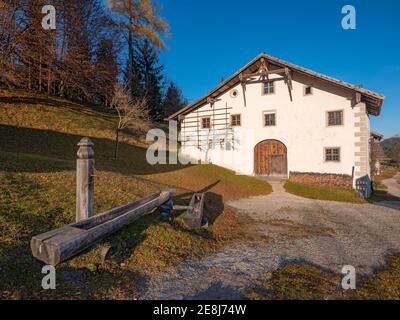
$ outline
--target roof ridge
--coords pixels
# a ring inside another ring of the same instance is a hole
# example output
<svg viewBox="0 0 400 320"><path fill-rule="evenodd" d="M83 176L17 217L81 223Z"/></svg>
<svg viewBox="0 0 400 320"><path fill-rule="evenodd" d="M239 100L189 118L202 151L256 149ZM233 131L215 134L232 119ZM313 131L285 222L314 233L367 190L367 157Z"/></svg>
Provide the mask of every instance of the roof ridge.
<svg viewBox="0 0 400 320"><path fill-rule="evenodd" d="M375 115L380 115L380 109L385 96L381 94L352 84L323 74L281 59L268 54L263 51L233 74L210 91L205 95L196 100L192 103L173 114L167 119L175 119L181 114L196 108L202 105L206 102L207 98L214 94L219 90L227 85L236 78L239 82L239 75L263 57L274 64L288 67L296 72L305 74L307 76L315 77L321 80L330 82L332 84L352 90L361 94L372 98L376 104L377 111Z"/></svg>

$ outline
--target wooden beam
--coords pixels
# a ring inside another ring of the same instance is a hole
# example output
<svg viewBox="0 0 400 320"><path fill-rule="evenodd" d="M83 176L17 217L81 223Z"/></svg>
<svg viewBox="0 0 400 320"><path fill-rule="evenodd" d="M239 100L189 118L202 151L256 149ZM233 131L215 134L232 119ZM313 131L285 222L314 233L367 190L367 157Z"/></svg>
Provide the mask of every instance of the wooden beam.
<svg viewBox="0 0 400 320"><path fill-rule="evenodd" d="M362 93L356 92L355 97L356 95L355 99L357 104L361 102L362 95L360 94Z"/></svg>
<svg viewBox="0 0 400 320"><path fill-rule="evenodd" d="M271 81L284 81L288 88L289 96L291 101L293 101L292 91L293 87L291 74L291 70L286 67L278 69L273 70L269 70L264 59L262 57L260 64L259 70L255 73L245 74L246 75L240 74L239 77L243 91L244 106L246 107L247 102L246 99L246 85L263 83L267 83ZM282 72L285 76L273 79L269 79L271 74L281 74Z"/></svg>
<svg viewBox="0 0 400 320"><path fill-rule="evenodd" d="M258 73L259 72L255 73L247 74L242 77L246 78L250 78L264 76L268 76L274 74L286 73L285 72L285 68L281 68L283 69L279 69L271 70L266 72Z"/></svg>
<svg viewBox="0 0 400 320"><path fill-rule="evenodd" d="M200 229L202 225L202 223L204 212L205 197L205 193L198 193L194 194L190 202L188 209L185 214L183 220L183 221L185 225L189 230L193 230Z"/></svg>
<svg viewBox="0 0 400 320"><path fill-rule="evenodd" d="M266 83L273 81L275 82L276 81L285 81L286 78L284 77L280 77L278 78L272 78L268 80L252 80L244 82L247 84L251 84Z"/></svg>
<svg viewBox="0 0 400 320"><path fill-rule="evenodd" d="M244 74L240 74L239 76L242 87L243 95L244 103L244 107L248 106L247 105L246 96L246 86L245 81L243 75Z"/></svg>
<svg viewBox="0 0 400 320"><path fill-rule="evenodd" d="M287 68L285 68L285 76L287 80L287 82L288 90L291 102L293 102L292 92L293 88L291 73L291 71Z"/></svg>
<svg viewBox="0 0 400 320"><path fill-rule="evenodd" d="M97 242L135 221L170 200L176 191L174 190L169 190L152 194L140 200L93 217L40 235L34 236L31 240L31 250L34 257L47 264L54 266L77 255Z"/></svg>
<svg viewBox="0 0 400 320"><path fill-rule="evenodd" d="M207 98L207 103L211 105L212 106L217 102L222 100L220 99L210 97Z"/></svg>

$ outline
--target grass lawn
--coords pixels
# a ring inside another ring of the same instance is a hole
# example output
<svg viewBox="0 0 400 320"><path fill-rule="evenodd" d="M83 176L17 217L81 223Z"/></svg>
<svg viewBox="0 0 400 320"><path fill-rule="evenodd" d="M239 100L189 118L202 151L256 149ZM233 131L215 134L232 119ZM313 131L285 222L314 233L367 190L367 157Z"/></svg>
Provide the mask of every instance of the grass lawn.
<svg viewBox="0 0 400 320"><path fill-rule="evenodd" d="M386 267L382 270L377 271L372 275L368 277L360 277L357 275L356 290L349 290L345 291L341 289L342 274L334 274L311 265L303 264L290 264L276 270L271 273L265 275L253 289L248 292L247 297L253 300L323 300L327 299L374 300L400 300L400 256L392 256L388 258Z"/></svg>
<svg viewBox="0 0 400 320"><path fill-rule="evenodd" d="M178 165L163 165L149 166L146 160L146 143L136 136L125 135L119 149L119 160L113 160L115 117L110 111L84 106L59 99L49 99L45 96L29 96L0 92L0 195L0 299L48 299L52 298L71 299L100 299L104 298L123 299L138 297L138 285L146 282L150 275L160 272L188 257L195 257L213 250L240 236L246 228L246 223L241 223L240 217L223 204L228 200L271 193L271 186L265 182L250 177L238 176L231 171L211 165L182 166ZM103 241L102 245L111 245L111 256L105 261L101 261L98 247L92 248L82 255L62 264L57 267L57 290L41 290L41 264L31 256L29 242L32 236L73 222L75 215L75 167L77 144L83 136L89 136L95 144L95 212L100 213L120 205L128 203L157 190L168 188L177 188L176 204L187 204L193 192L207 192L206 213L210 222L210 228L197 232L190 232L184 229L179 216L171 221L162 221L157 213L145 217Z"/></svg>
<svg viewBox="0 0 400 320"><path fill-rule="evenodd" d="M312 186L287 181L284 186L286 191L289 193L306 198L320 200L324 200L344 202L355 203L366 203L366 201L357 195L356 191L344 189L332 187Z"/></svg>

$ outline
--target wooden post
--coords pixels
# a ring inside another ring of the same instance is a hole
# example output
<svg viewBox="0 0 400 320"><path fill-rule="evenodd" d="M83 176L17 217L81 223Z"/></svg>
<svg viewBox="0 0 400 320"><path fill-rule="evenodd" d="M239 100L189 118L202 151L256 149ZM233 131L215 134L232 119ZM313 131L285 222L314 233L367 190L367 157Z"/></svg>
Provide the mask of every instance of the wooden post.
<svg viewBox="0 0 400 320"><path fill-rule="evenodd" d="M80 142L78 143L79 149L77 153L78 158L77 161L77 178L76 201L76 222L78 222L89 218L93 216L94 208L94 152L93 148L94 144L89 138L82 138Z"/></svg>
<svg viewBox="0 0 400 320"><path fill-rule="evenodd" d="M204 213L205 193L195 193L192 198L190 202L189 206L184 216L183 221L186 226L189 230L194 230L199 229L202 227L202 223L204 215Z"/></svg>

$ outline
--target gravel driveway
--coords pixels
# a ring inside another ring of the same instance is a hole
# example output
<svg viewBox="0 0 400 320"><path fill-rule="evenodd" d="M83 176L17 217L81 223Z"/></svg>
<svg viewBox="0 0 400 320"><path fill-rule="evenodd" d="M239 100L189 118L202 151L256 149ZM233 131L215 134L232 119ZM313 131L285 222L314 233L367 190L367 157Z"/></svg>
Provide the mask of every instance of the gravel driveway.
<svg viewBox="0 0 400 320"><path fill-rule="evenodd" d="M253 226L251 233L240 242L226 247L220 251L204 257L200 261L183 263L168 273L151 279L142 291L142 299L241 299L245 291L254 284L264 274L288 262L307 262L340 274L343 265L353 265L359 274L369 273L384 263L385 255L400 251L400 210L369 204L353 204L305 199L286 193L280 182L272 182L274 191L271 195L250 198L228 203L231 207L236 208Z"/></svg>
<svg viewBox="0 0 400 320"><path fill-rule="evenodd" d="M399 180L400 182L400 173L398 173L395 177L382 181L383 184L387 186L388 190L387 188L388 193L396 197L400 198L400 185ZM385 201L381 203L381 205L392 208L400 210L400 201Z"/></svg>

